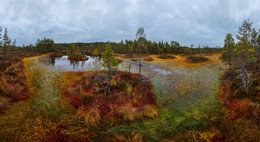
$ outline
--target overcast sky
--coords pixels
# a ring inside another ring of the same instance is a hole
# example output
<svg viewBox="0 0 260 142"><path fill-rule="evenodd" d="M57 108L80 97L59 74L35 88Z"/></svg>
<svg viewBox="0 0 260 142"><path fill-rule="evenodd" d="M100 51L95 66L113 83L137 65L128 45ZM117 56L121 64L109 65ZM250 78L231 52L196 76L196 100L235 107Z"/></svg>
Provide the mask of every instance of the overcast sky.
<svg viewBox="0 0 260 142"><path fill-rule="evenodd" d="M0 27L8 27L8 32L10 37L17 40L18 45L35 43L38 38L48 37L54 39L56 43L67 42L83 42L106 41L118 41L128 39L134 39L138 27L143 27L147 35L147 39L154 41L178 41L183 45L189 46L193 43L195 46L202 45L216 46L218 45L222 46L226 34L231 33L235 36L241 23L246 19L250 18L256 28L260 28L260 0L0 0Z"/></svg>

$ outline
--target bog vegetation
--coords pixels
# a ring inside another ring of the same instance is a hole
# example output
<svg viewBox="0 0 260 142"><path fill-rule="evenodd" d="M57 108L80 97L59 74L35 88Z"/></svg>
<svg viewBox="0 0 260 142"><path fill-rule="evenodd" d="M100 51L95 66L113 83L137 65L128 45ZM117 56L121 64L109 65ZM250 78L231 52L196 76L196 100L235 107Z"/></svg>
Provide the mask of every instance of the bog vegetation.
<svg viewBox="0 0 260 142"><path fill-rule="evenodd" d="M0 28L1 65L0 88L0 141L45 141L49 142L58 141L152 141L256 141L260 140L259 117L260 112L259 69L259 61L260 33L253 28L250 20L245 20L239 28L236 42L231 34L226 35L223 48L217 47L200 47L196 48L181 46L177 41L167 42L155 42L147 40L144 28L138 28L135 40L127 40L119 42L75 43L68 44L62 43L55 43L53 39L46 38L38 39L34 45L16 46L16 41L8 37L8 33L6 27L2 36L2 28ZM67 59L73 62L93 60L94 69L90 71L66 71L56 68L54 64L55 60L67 54Z"/></svg>

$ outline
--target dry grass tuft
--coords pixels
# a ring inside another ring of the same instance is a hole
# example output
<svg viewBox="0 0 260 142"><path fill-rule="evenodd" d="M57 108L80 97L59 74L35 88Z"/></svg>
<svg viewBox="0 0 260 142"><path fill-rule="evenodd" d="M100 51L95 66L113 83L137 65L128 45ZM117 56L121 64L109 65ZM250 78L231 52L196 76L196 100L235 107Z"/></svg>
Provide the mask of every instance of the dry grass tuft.
<svg viewBox="0 0 260 142"><path fill-rule="evenodd" d="M123 134L118 134L114 135L115 139L114 141L125 142L143 142L143 135L140 135L142 134L132 132L130 136L122 135Z"/></svg>
<svg viewBox="0 0 260 142"><path fill-rule="evenodd" d="M222 139L221 133L217 128L213 127L212 127L207 130L201 131L203 130L189 130L182 132L178 132L174 135L169 138L162 140L162 142L181 142L185 141L186 142L203 141L207 142L218 141L218 140L222 141L221 137Z"/></svg>
<svg viewBox="0 0 260 142"><path fill-rule="evenodd" d="M134 107L132 107L132 105L129 104L122 106L119 108L118 109L119 116L120 114L123 118L123 120L128 121L132 121L136 119L134 118L138 117L137 113L137 109Z"/></svg>
<svg viewBox="0 0 260 142"><path fill-rule="evenodd" d="M78 110L78 116L82 118L84 118L86 124L90 125L91 126L96 126L100 123L101 117L101 112L99 111L100 110L94 107L89 108L86 110L84 106L82 108L81 106Z"/></svg>
<svg viewBox="0 0 260 142"><path fill-rule="evenodd" d="M64 88L61 89L65 89L65 86L66 87L73 82L80 79L83 76L89 73L90 72L78 72L76 73L72 71L67 71L69 72L62 72L61 75L62 80L61 82L61 86L64 87Z"/></svg>
<svg viewBox="0 0 260 142"><path fill-rule="evenodd" d="M142 113L143 116L150 118L154 118L158 116L158 108L154 106L150 105L146 105L143 110Z"/></svg>

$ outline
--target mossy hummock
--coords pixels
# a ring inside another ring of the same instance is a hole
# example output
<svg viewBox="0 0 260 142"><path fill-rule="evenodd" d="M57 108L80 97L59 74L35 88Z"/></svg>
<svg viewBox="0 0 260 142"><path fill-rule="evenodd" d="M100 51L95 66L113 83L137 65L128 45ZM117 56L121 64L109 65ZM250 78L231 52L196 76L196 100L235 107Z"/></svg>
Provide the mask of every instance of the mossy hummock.
<svg viewBox="0 0 260 142"><path fill-rule="evenodd" d="M155 92L151 83L146 77L131 73L125 72L120 71L113 75L111 81L111 93L107 93L107 87L108 83L106 71L101 71L99 72L91 72L75 82L68 86L62 93L67 97L69 101L75 108L79 109L79 115L83 115L86 121L94 120L99 122L102 118L107 119L101 121L105 121L124 120L129 121L133 120L137 118L146 117L154 117L158 115L158 111L156 105L156 97ZM88 118L91 117L91 119Z"/></svg>

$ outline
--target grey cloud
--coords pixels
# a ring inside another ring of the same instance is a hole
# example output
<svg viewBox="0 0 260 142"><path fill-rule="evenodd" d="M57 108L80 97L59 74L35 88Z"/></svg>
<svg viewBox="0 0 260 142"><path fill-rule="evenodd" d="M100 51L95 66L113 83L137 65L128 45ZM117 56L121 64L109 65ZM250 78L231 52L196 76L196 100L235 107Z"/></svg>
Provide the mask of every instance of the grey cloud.
<svg viewBox="0 0 260 142"><path fill-rule="evenodd" d="M235 36L239 26L245 19L250 18L256 28L260 28L260 18L258 15L260 12L260 1L256 0L191 0L187 1L181 0L94 0L43 0L39 1L31 0L0 0L0 26L4 27L8 27L8 32L13 39L16 38L19 45L34 43L39 38L48 37L53 38L57 42L74 42L113 41L119 41L122 39L134 39L136 31L138 27L144 27L148 39L156 41L162 40L167 41L175 40L183 44L188 46L192 44L196 45L210 45L208 46L222 45L226 33L231 33Z"/></svg>

